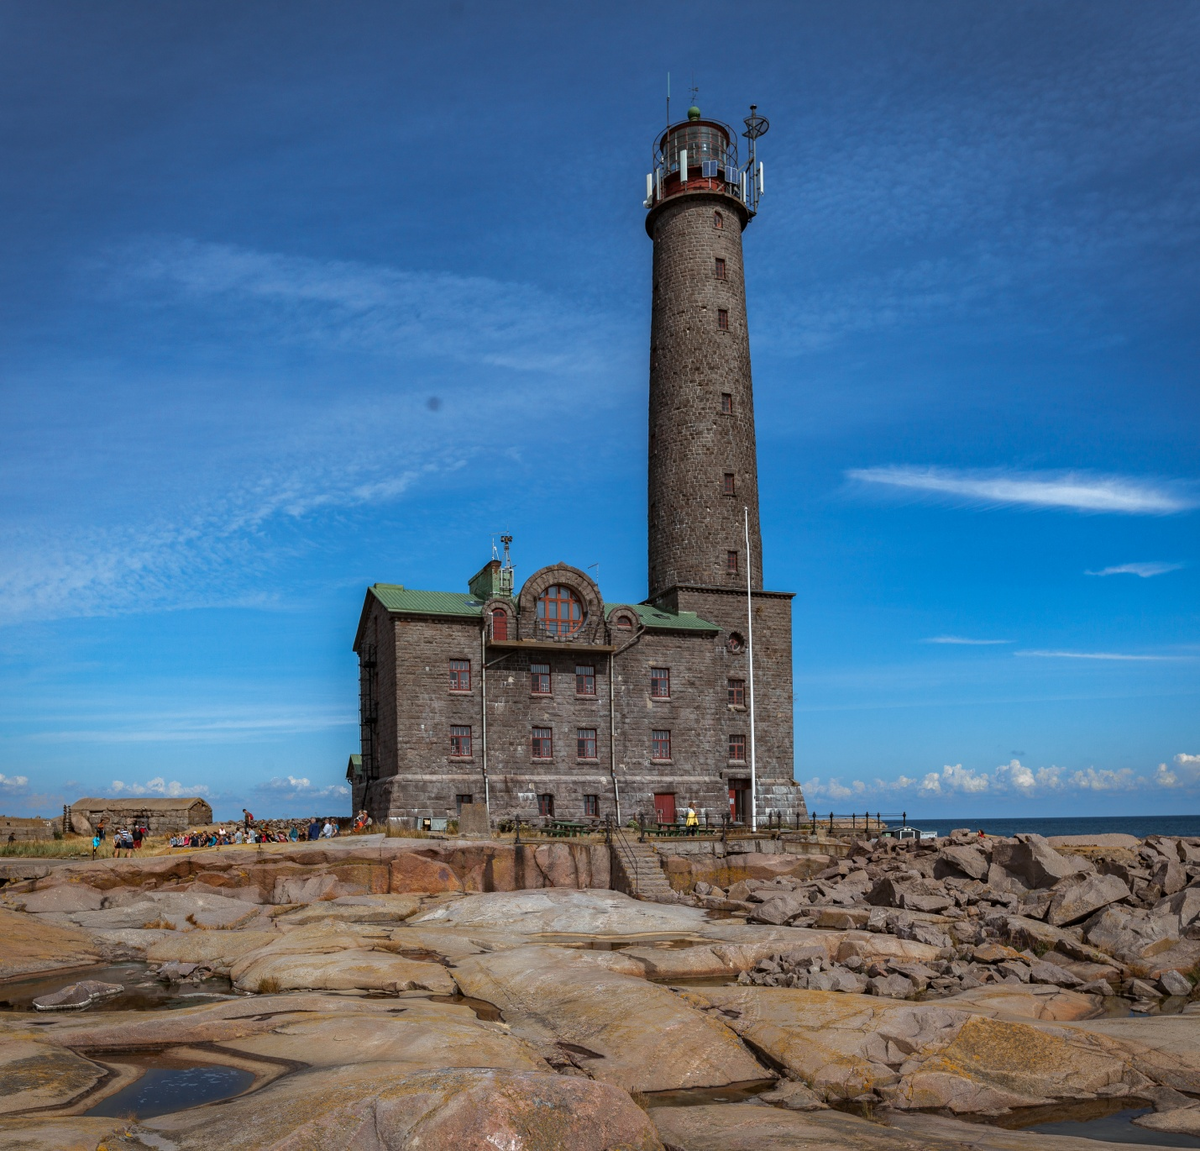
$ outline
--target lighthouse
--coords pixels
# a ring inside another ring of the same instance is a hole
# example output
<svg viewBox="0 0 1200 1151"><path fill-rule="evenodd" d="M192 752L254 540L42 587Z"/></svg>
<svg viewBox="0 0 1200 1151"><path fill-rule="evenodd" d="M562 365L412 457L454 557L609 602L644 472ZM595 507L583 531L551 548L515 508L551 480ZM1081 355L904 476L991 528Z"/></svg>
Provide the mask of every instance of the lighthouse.
<svg viewBox="0 0 1200 1151"><path fill-rule="evenodd" d="M648 600L673 612L690 612L721 625L715 656L724 664L728 683L746 683L741 713L733 701L719 728L735 724L747 729L747 769L726 771L731 813L752 826L772 810L794 814L804 803L791 779L794 753L791 654L791 593L764 590L754 409L742 234L756 215L764 188L764 169L757 157L757 143L769 124L753 105L744 121L745 160L739 158L738 137L727 123L704 117L698 106L689 107L686 120L669 124L655 139L652 170L646 177L645 228L653 244L648 441Z"/></svg>

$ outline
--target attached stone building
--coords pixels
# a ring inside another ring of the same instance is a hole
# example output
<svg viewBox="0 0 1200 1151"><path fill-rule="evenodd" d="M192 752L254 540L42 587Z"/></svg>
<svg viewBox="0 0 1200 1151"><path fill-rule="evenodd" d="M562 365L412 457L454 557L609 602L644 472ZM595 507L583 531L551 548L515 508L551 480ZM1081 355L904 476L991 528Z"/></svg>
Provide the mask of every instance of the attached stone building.
<svg viewBox="0 0 1200 1151"><path fill-rule="evenodd" d="M641 604L606 604L596 583L582 570L563 563L543 567L515 590L510 566L493 559L469 580L466 592L421 591L377 583L368 590L353 648L360 658L361 760L348 766L354 809L409 824L454 814L462 803L486 802L492 817L672 817L690 801L714 820L726 812L749 824L752 773L757 818L804 816L804 800L793 778L791 593L763 590L753 403L740 235L753 213L735 177L735 140L727 127L690 110L687 122L671 126L661 138L646 227L654 246L649 398L648 598ZM753 736L751 732L750 641L753 645Z"/></svg>

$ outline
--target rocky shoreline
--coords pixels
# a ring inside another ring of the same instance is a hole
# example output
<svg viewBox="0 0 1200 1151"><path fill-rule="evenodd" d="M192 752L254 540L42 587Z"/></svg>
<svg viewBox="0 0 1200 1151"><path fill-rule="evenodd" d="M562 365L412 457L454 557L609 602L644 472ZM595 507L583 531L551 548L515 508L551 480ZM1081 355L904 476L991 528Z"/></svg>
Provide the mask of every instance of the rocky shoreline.
<svg viewBox="0 0 1200 1151"><path fill-rule="evenodd" d="M1011 1130L986 1120L1042 1107L1151 1109L1136 1121L1150 1130L1200 1134L1200 1006L1192 992L1200 955L1200 840L1158 839L1054 844L1035 836L981 840L963 831L936 841L842 843L837 857L748 851L709 862L662 844L663 893L653 902L608 889L621 869L618 851L601 844L378 840L212 851L48 868L0 888L0 1000L36 976L40 990L0 1011L0 1148L185 1151L220 1146L310 1148L714 1151L860 1148L1097 1151L1122 1144ZM156 1058L166 1066L211 1063L251 1071L254 1083L232 1098L121 1121L86 1113L140 1077ZM171 1009L136 1010L92 971L122 960L171 990Z"/></svg>

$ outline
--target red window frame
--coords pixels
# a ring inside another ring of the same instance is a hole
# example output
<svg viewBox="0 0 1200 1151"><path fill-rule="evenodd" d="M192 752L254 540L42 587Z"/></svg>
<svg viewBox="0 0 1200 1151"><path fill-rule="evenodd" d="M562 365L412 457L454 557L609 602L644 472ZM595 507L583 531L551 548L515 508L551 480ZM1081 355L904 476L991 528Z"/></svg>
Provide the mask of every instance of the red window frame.
<svg viewBox="0 0 1200 1151"><path fill-rule="evenodd" d="M728 704L732 706L741 707L745 707L745 691L746 681L741 679L729 679L727 682Z"/></svg>
<svg viewBox="0 0 1200 1151"><path fill-rule="evenodd" d="M728 738L729 748L729 752L728 757L731 762L745 762L746 756L746 736L743 734L730 734Z"/></svg>
<svg viewBox="0 0 1200 1151"><path fill-rule="evenodd" d="M714 211L713 225L717 229L723 229L723 217L722 213L718 211Z"/></svg>
<svg viewBox="0 0 1200 1151"><path fill-rule="evenodd" d="M541 793L537 795L539 816L553 818L555 813L554 810L554 797L553 793Z"/></svg>
<svg viewBox="0 0 1200 1151"><path fill-rule="evenodd" d="M530 688L531 694L548 695L552 694L551 668L549 664L530 664Z"/></svg>
<svg viewBox="0 0 1200 1151"><path fill-rule="evenodd" d="M652 736L651 759L657 761L669 761L671 757L671 734L669 730L652 730Z"/></svg>
<svg viewBox="0 0 1200 1151"><path fill-rule="evenodd" d="M553 759L553 737L551 728L542 728L534 727L531 733L531 759Z"/></svg>
<svg viewBox="0 0 1200 1151"><path fill-rule="evenodd" d="M585 794L583 797L583 815L589 817L598 817L599 813L599 796L594 794Z"/></svg>
<svg viewBox="0 0 1200 1151"><path fill-rule="evenodd" d="M451 756L462 758L470 758L472 754L472 728L468 725L452 725L450 728Z"/></svg>
<svg viewBox="0 0 1200 1151"><path fill-rule="evenodd" d="M723 473L723 479L722 490L724 495L728 496L732 496L736 495L736 482L734 473Z"/></svg>
<svg viewBox="0 0 1200 1151"><path fill-rule="evenodd" d="M597 729L581 728L577 730L577 758L583 760L592 760L598 758L597 749Z"/></svg>
<svg viewBox="0 0 1200 1151"><path fill-rule="evenodd" d="M649 670L651 674L650 689L651 698L660 699L667 699L671 698L670 683L670 668L653 667Z"/></svg>
<svg viewBox="0 0 1200 1151"><path fill-rule="evenodd" d="M629 631L633 629L634 625L632 618L624 614L622 614L617 617L616 625L618 629Z"/></svg>
<svg viewBox="0 0 1200 1151"><path fill-rule="evenodd" d="M722 280L727 279L726 270L726 263L725 258L715 257L715 278Z"/></svg>
<svg viewBox="0 0 1200 1151"><path fill-rule="evenodd" d="M583 603L570 587L555 584L548 587L537 599L536 608L538 620L550 635L564 636L574 634L583 625L584 611Z"/></svg>
<svg viewBox="0 0 1200 1151"><path fill-rule="evenodd" d="M717 329L721 331L729 331L729 314L727 309L718 309L717 314Z"/></svg>
<svg viewBox="0 0 1200 1151"><path fill-rule="evenodd" d="M728 550L726 553L726 563L725 570L727 574L739 574L739 559L737 550Z"/></svg>
<svg viewBox="0 0 1200 1151"><path fill-rule="evenodd" d="M471 692L471 661L462 659L449 659L450 692Z"/></svg>
<svg viewBox="0 0 1200 1151"><path fill-rule="evenodd" d="M733 403L733 397L732 393L721 393L721 413L727 415L732 415L734 410Z"/></svg>
<svg viewBox="0 0 1200 1151"><path fill-rule="evenodd" d="M596 690L595 669L594 665L577 665L575 670L576 682L576 694L580 696L596 696Z"/></svg>

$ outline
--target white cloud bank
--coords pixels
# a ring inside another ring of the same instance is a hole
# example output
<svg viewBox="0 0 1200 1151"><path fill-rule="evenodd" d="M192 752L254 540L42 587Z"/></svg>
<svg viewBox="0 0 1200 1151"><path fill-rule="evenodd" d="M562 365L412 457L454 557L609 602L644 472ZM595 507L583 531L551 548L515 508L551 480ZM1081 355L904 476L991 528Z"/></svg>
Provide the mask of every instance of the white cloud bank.
<svg viewBox="0 0 1200 1151"><path fill-rule="evenodd" d="M167 782L164 777L155 777L144 783L133 782L129 783L119 780L112 780L111 788L115 795L173 797L210 796L210 788L200 785L185 785L177 781Z"/></svg>
<svg viewBox="0 0 1200 1151"><path fill-rule="evenodd" d="M1031 798L1050 794L1131 792L1150 788L1187 789L1200 788L1200 755L1181 753L1174 757L1172 769L1163 762L1151 776L1140 775L1131 768L1111 769L1086 768L1073 770L1057 766L1033 768L1015 758L989 771L977 771L959 764L946 765L939 771L928 772L919 779L902 775L893 780L875 779L871 781L814 777L801 784L809 802L819 799L842 803L851 800L878 803L905 798L933 800L975 796L1016 797Z"/></svg>
<svg viewBox="0 0 1200 1151"><path fill-rule="evenodd" d="M1085 575L1103 577L1122 574L1129 574L1143 578L1147 578L1183 569L1185 565L1181 563L1151 562L1136 562L1107 567L1096 571L1085 571Z"/></svg>
<svg viewBox="0 0 1200 1151"><path fill-rule="evenodd" d="M25 790L28 784L28 777L23 775L10 776L0 773L0 791L13 793Z"/></svg>
<svg viewBox="0 0 1200 1151"><path fill-rule="evenodd" d="M343 784L336 783L322 788L314 786L308 777L297 777L290 775L284 777L276 777L255 786L254 791L273 800L325 799L341 798L350 795L350 789Z"/></svg>
<svg viewBox="0 0 1200 1151"><path fill-rule="evenodd" d="M1055 472L980 471L898 465L847 470L846 475L850 479L963 503L989 507L1012 506L1046 509L1063 509L1083 512L1164 515L1188 511L1198 505L1193 493L1178 483L1071 471Z"/></svg>

